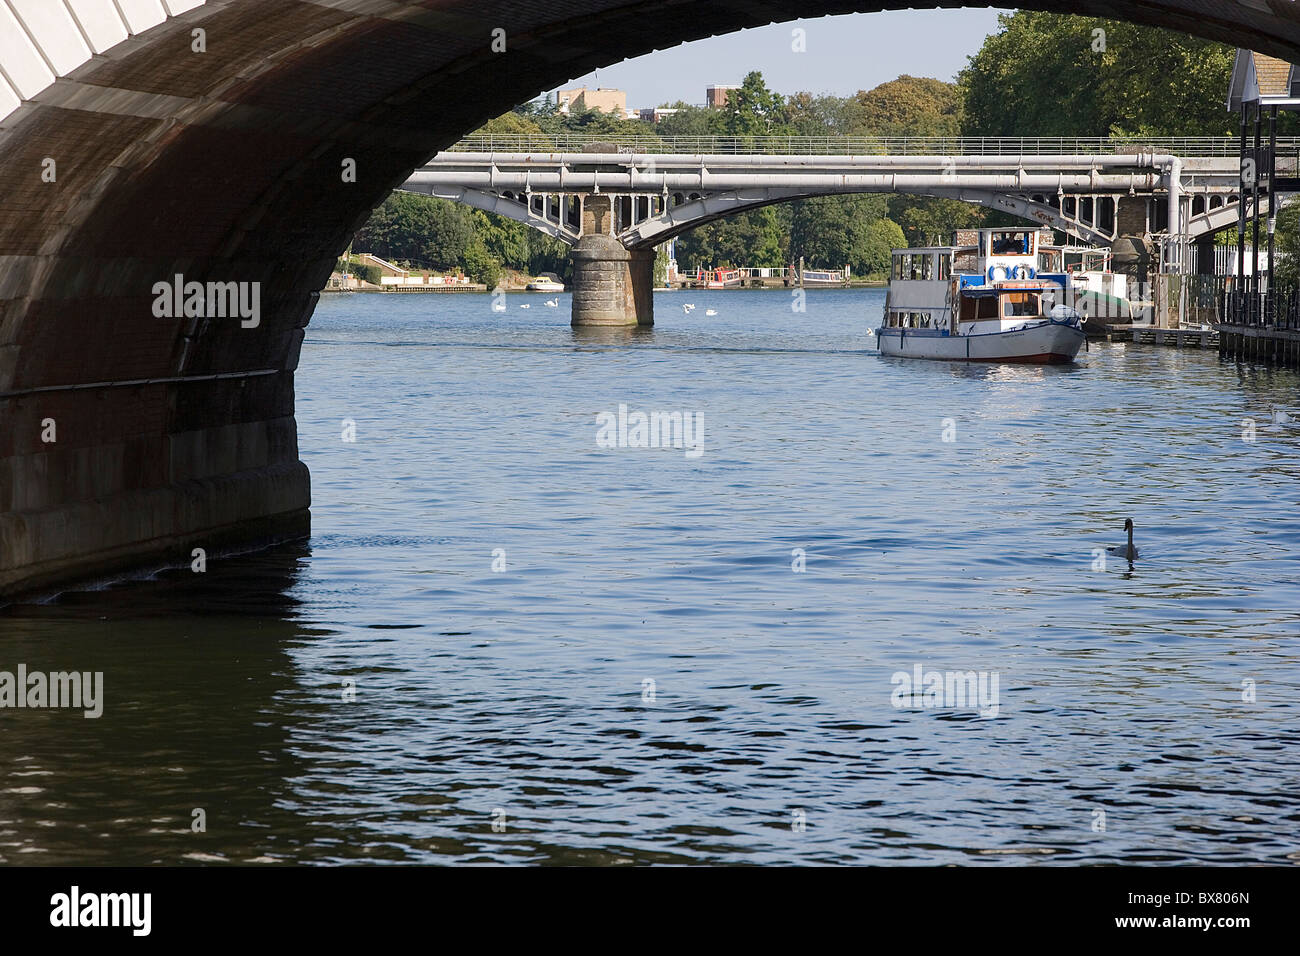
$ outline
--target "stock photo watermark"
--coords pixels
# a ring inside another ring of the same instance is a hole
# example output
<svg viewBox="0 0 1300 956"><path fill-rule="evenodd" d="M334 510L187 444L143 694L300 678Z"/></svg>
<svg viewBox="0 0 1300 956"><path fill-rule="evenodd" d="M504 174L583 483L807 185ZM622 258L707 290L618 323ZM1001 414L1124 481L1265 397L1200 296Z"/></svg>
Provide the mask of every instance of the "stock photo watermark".
<svg viewBox="0 0 1300 956"><path fill-rule="evenodd" d="M261 282L208 282L186 281L182 274L176 274L172 281L156 282L151 292L154 296L153 315L157 318L181 318L240 319L244 329L257 328L261 322Z"/></svg>
<svg viewBox="0 0 1300 956"><path fill-rule="evenodd" d="M686 458L699 458L704 452L704 426L702 413L687 411L630 411L625 403L620 403L617 413L602 410L596 417L597 430L596 441L597 447L605 449L670 449L683 450Z"/></svg>
<svg viewBox="0 0 1300 956"><path fill-rule="evenodd" d="M0 709L82 709L84 718L97 719L102 715L104 703L104 672L57 671L53 672L29 671L26 664L18 664L15 672L0 670Z"/></svg>
<svg viewBox="0 0 1300 956"><path fill-rule="evenodd" d="M949 671L927 670L920 664L916 664L911 671L896 671L890 681L894 688L890 701L896 709L928 710L932 709L975 710L984 718L995 718L1000 714L999 673L983 671Z"/></svg>

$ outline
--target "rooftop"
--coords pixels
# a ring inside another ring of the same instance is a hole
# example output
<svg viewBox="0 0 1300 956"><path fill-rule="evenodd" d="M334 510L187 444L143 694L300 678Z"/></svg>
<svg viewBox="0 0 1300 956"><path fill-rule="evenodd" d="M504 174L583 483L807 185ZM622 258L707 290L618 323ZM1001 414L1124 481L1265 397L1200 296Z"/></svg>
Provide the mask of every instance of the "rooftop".
<svg viewBox="0 0 1300 956"><path fill-rule="evenodd" d="M1281 59L1244 49L1239 51L1234 67L1228 102L1229 111L1237 112L1245 105L1275 106L1286 109L1300 110L1300 67Z"/></svg>

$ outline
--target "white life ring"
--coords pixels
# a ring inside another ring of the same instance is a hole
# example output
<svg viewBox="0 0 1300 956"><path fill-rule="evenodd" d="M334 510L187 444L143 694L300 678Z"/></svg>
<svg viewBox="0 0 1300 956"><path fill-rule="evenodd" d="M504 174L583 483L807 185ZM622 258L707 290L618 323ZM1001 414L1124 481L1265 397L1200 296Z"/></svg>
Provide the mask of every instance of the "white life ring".
<svg viewBox="0 0 1300 956"><path fill-rule="evenodd" d="M1008 270L1002 266L993 266L989 268L987 275L990 282L997 282L1007 280L1010 276Z"/></svg>

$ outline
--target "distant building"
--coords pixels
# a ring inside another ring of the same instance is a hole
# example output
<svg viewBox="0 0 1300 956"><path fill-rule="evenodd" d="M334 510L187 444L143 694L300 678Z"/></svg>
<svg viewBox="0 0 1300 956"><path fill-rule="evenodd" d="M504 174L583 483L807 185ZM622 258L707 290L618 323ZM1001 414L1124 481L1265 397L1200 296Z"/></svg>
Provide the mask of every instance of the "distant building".
<svg viewBox="0 0 1300 956"><path fill-rule="evenodd" d="M626 92L622 90L601 88L591 89L581 87L572 89L559 91L557 97L557 111L562 114L592 110L615 114L621 117L627 117Z"/></svg>
<svg viewBox="0 0 1300 956"><path fill-rule="evenodd" d="M706 105L710 108L719 109L727 107L730 91L741 89L736 85L712 85L707 87L706 92Z"/></svg>
<svg viewBox="0 0 1300 956"><path fill-rule="evenodd" d="M651 123L658 123L665 117L675 114L679 110L674 108L642 108L639 112L639 119L644 122Z"/></svg>

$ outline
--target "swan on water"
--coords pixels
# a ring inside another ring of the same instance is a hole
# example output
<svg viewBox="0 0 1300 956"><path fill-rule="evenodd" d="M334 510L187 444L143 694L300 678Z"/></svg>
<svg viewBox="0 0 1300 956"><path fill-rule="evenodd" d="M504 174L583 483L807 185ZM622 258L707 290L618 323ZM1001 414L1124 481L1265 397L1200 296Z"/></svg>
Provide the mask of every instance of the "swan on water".
<svg viewBox="0 0 1300 956"><path fill-rule="evenodd" d="M1281 409L1274 405L1270 405L1270 411L1271 419L1274 424L1291 424L1293 420L1289 413Z"/></svg>
<svg viewBox="0 0 1300 956"><path fill-rule="evenodd" d="M683 305L683 309L684 313L689 314L696 309L696 305L687 303Z"/></svg>
<svg viewBox="0 0 1300 956"><path fill-rule="evenodd" d="M1108 553L1114 556L1120 557L1131 562L1139 557L1139 550L1133 545L1134 524L1131 518L1127 518L1125 524L1128 539L1126 545L1115 546L1108 549Z"/></svg>
<svg viewBox="0 0 1300 956"><path fill-rule="evenodd" d="M559 304L558 299L546 300L545 305L548 307L556 308Z"/></svg>
<svg viewBox="0 0 1300 956"><path fill-rule="evenodd" d="M708 309L705 314L708 316L715 316L718 314L717 310L712 309Z"/></svg>

